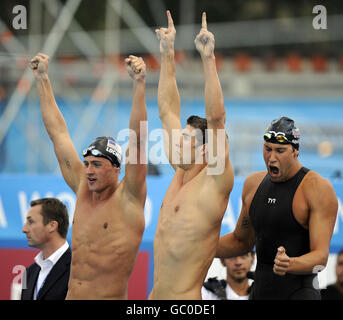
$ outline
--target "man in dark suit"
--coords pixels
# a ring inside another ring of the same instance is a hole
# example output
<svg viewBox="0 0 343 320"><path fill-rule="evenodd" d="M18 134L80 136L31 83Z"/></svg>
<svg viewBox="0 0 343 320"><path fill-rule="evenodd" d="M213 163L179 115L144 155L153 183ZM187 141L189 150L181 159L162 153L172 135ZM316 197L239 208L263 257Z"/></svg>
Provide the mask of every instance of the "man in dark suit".
<svg viewBox="0 0 343 320"><path fill-rule="evenodd" d="M69 224L69 218L66 206L59 200L55 198L45 198L31 201L31 208L27 214L26 221L22 230L27 236L29 246L40 249L39 254L34 258L35 262L27 268L22 282L23 286L21 300L64 300L67 294L71 259L71 251L66 240Z"/></svg>

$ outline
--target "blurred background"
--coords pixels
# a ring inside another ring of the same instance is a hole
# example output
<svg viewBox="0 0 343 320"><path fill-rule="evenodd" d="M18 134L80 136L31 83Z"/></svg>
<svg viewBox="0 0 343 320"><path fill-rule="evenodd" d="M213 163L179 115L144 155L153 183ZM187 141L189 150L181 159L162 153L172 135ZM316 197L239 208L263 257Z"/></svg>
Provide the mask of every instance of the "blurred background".
<svg viewBox="0 0 343 320"><path fill-rule="evenodd" d="M115 137L125 147L128 137L120 134L128 127L131 105L132 83L125 69L124 58L131 54L142 56L147 64L147 99L149 130L149 159L148 196L145 214L146 227L141 250L152 254L152 244L158 216L158 209L173 173L161 149L156 152L156 145L161 143L161 123L158 117L157 92L159 73L159 44L155 35L155 29L167 25L166 9L171 11L177 33L175 43L176 76L181 98L181 121L184 126L188 116L195 114L205 116L203 100L204 80L199 54L195 51L194 40L201 27L201 13L206 10L208 28L215 36L217 67L224 95L227 114L227 131L230 142L230 156L236 175L235 186L223 223L222 234L232 231L239 213L242 182L248 174L265 168L262 156L262 134L270 121L284 115L294 119L301 132L300 161L307 167L330 179L334 185L340 204L331 251L333 256L343 245L343 231L338 228L343 219L341 200L343 196L342 174L343 162L343 2L338 0L322 1L276 0L186 0L45 0L1 0L0 6L0 247L4 249L4 259L11 261L6 265L7 279L13 280L12 260L8 260L14 249L26 247L26 238L21 234L22 222L31 199L44 195L57 196L67 203L72 217L75 198L62 179L52 145L42 123L38 94L31 71L27 67L29 61L38 51L50 56L49 73L56 99L66 121L76 149L79 153L97 136L108 135ZM16 29L13 20L19 15L12 10L17 5L24 6L28 21L19 21L24 28ZM144 295L151 287L152 258L148 258L145 267L147 271ZM322 11L312 11L317 4L325 8L325 18L315 19ZM32 261L32 253L26 263Z"/></svg>

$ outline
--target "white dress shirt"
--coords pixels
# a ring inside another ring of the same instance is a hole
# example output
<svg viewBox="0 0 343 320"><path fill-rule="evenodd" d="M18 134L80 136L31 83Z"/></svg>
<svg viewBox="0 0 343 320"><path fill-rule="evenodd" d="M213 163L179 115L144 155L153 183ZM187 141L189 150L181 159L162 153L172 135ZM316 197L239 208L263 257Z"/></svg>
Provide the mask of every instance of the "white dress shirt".
<svg viewBox="0 0 343 320"><path fill-rule="evenodd" d="M53 267L64 253L66 252L69 247L69 245L67 241L62 245L62 246L47 258L44 261L42 251L34 258L35 262L39 265L41 269L36 283L33 299L36 300L39 291L43 285L45 281L46 278Z"/></svg>
<svg viewBox="0 0 343 320"><path fill-rule="evenodd" d="M227 282L226 289L226 294L227 300L248 300L249 298L249 296L248 295L244 296L240 296L232 289L228 283ZM201 292L202 296L202 300L220 300L220 299L217 295L212 292L208 290L203 286L202 287Z"/></svg>

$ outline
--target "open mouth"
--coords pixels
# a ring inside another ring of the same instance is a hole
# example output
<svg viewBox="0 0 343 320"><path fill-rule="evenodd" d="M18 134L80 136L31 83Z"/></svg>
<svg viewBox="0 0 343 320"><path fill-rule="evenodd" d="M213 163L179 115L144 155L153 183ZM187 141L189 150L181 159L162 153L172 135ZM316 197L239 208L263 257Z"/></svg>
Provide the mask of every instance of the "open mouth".
<svg viewBox="0 0 343 320"><path fill-rule="evenodd" d="M279 168L275 167L277 166L271 166L270 164L269 168L269 172L272 177L275 177L279 175Z"/></svg>
<svg viewBox="0 0 343 320"><path fill-rule="evenodd" d="M89 183L92 184L97 180L94 178L88 178Z"/></svg>

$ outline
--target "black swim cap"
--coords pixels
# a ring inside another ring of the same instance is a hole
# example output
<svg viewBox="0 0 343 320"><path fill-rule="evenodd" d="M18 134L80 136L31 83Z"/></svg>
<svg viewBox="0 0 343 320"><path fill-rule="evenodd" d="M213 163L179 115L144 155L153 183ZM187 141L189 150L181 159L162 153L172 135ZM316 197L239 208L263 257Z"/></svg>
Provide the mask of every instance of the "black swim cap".
<svg viewBox="0 0 343 320"><path fill-rule="evenodd" d="M113 165L119 168L120 168L122 157L122 150L120 146L114 138L102 136L103 137L98 137L94 142L89 145L87 149L85 149L82 153L84 157L91 155L95 156L96 157L102 157L108 159L112 164Z"/></svg>
<svg viewBox="0 0 343 320"><path fill-rule="evenodd" d="M264 136L264 140L268 142L282 144L291 144L295 149L299 150L300 129L296 128L293 120L284 116L277 119L273 120L266 130Z"/></svg>

